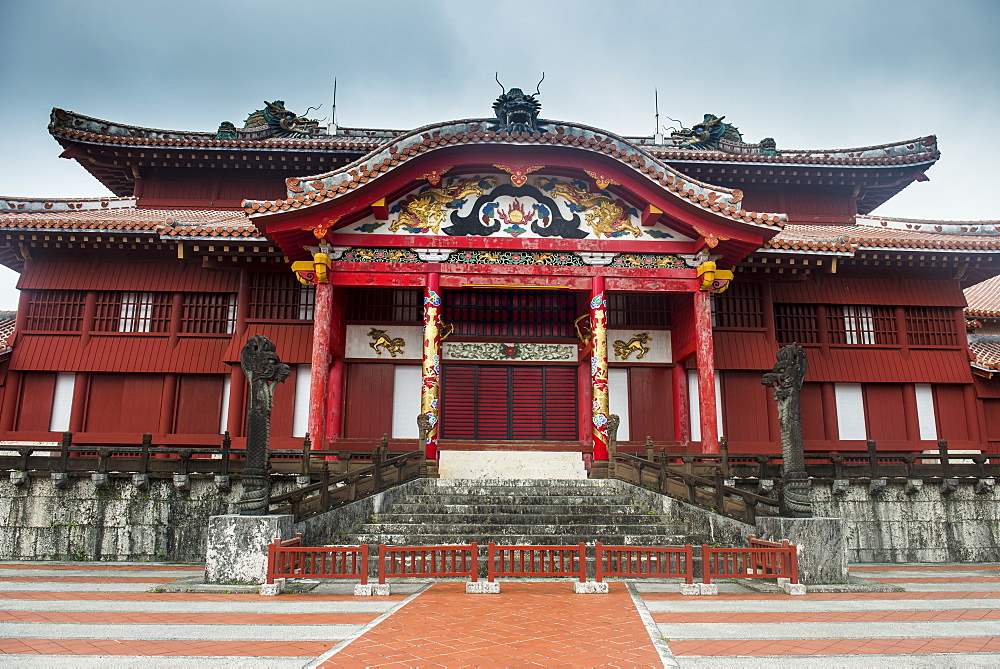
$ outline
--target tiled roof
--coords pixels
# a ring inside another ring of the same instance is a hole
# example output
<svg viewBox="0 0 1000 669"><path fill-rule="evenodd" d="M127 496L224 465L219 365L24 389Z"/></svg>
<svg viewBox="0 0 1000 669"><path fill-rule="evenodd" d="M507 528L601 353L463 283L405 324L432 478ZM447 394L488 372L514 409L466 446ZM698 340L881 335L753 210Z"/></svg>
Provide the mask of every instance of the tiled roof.
<svg viewBox="0 0 1000 669"><path fill-rule="evenodd" d="M335 135L316 135L305 138L224 140L216 139L214 132L164 130L109 122L56 108L51 111L50 134L75 141L102 144L230 149L241 148L355 151L370 151L408 133L400 130L356 128L338 128ZM780 149L773 155L762 154L759 144L722 141L718 151L680 149L678 140L665 137L659 144L654 137L625 137L630 145L641 147L649 156L672 162L728 162L836 166L894 166L934 162L940 157L935 136L866 147L843 149L796 150ZM479 119L480 124L492 119Z"/></svg>
<svg viewBox="0 0 1000 669"><path fill-rule="evenodd" d="M418 129L373 152L353 163L321 175L287 179L288 198L269 201L244 201L245 210L253 217L293 209L307 208L327 200L333 200L368 183L382 173L388 172L416 156L457 144L532 145L555 145L572 147L610 156L635 170L638 176L659 184L678 197L718 215L765 227L782 227L787 218L782 214L747 212L737 206L743 197L742 191L706 184L691 178L652 157L622 138L585 126L567 124L555 126L554 132L536 133L498 133L484 129L484 121L460 121Z"/></svg>
<svg viewBox="0 0 1000 669"><path fill-rule="evenodd" d="M968 306L965 311L967 316L990 318L1000 318L1000 276L997 276L965 289L964 293L968 302Z"/></svg>
<svg viewBox="0 0 1000 669"><path fill-rule="evenodd" d="M973 365L984 369L1000 371L1000 342L969 342L969 348L974 357Z"/></svg>
<svg viewBox="0 0 1000 669"><path fill-rule="evenodd" d="M857 216L857 225L788 225L762 248L769 250L854 253L858 251L877 248L898 249L934 249L958 251L1000 251L1000 232L995 221L976 222L933 221Z"/></svg>
<svg viewBox="0 0 1000 669"><path fill-rule="evenodd" d="M402 133L394 130L341 128L335 136L321 135L304 139L282 138L228 140L217 139L214 132L177 131L156 129L113 123L58 109L53 109L49 126L50 133L55 136L86 143L146 146L183 147L195 147L207 149L222 149L245 148L326 150L367 152Z"/></svg>
<svg viewBox="0 0 1000 669"><path fill-rule="evenodd" d="M16 311L0 311L0 352L6 351L13 344L10 340L14 332L16 317Z"/></svg>
<svg viewBox="0 0 1000 669"><path fill-rule="evenodd" d="M762 154L759 145L722 141L718 151L687 150L680 148L673 143L656 144L651 137L627 138L633 143L641 146L656 158L672 162L698 162L711 161L828 166L895 166L935 162L940 156L935 135L921 138L874 146L845 149L791 150L783 149L772 155Z"/></svg>
<svg viewBox="0 0 1000 669"><path fill-rule="evenodd" d="M0 214L11 212L45 212L50 213L72 211L98 211L123 208L134 208L136 204L136 198L118 197L110 197L86 199L77 198L71 199L58 199L54 198L42 199L34 199L14 197L0 196Z"/></svg>
<svg viewBox="0 0 1000 669"><path fill-rule="evenodd" d="M86 208L70 210L44 209L44 203L60 201L44 200L29 200L9 198L5 201L24 203L26 208L13 210L0 208L0 229L10 230L66 231L123 232L145 232L158 234L163 238L185 238L189 237L263 239L242 211L141 209L130 207L100 209Z"/></svg>

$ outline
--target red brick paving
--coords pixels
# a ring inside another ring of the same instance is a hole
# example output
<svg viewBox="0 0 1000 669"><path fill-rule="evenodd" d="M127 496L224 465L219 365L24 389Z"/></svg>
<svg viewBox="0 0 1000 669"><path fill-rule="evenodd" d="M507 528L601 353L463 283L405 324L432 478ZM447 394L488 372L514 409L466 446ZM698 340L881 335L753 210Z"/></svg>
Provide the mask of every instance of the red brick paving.
<svg viewBox="0 0 1000 669"><path fill-rule="evenodd" d="M670 642L671 649L676 656L696 656L821 655L874 654L896 655L904 654L1000 652L1000 637L970 637L972 638L844 639L717 640L679 640Z"/></svg>
<svg viewBox="0 0 1000 669"><path fill-rule="evenodd" d="M773 612L662 612L651 614L656 623L773 623L796 622L888 622L921 621L926 622L1000 620L1000 610L974 609L970 610L922 611L810 612L779 613Z"/></svg>
<svg viewBox="0 0 1000 669"><path fill-rule="evenodd" d="M466 595L462 583L438 583L329 659L322 667L395 666L514 666L662 666L657 653L623 583L611 583L609 595L575 595L569 582L549 583L503 582L501 595Z"/></svg>
<svg viewBox="0 0 1000 669"><path fill-rule="evenodd" d="M296 642L244 641L132 640L77 639L0 639L0 654L94 655L194 656L314 657L326 652L332 644L324 641Z"/></svg>

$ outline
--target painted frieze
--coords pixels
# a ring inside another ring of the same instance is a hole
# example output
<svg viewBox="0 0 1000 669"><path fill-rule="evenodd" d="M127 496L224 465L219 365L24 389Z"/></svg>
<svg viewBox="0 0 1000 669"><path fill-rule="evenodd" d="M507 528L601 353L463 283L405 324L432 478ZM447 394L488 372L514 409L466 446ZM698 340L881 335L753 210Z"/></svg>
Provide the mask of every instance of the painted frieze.
<svg viewBox="0 0 1000 669"><path fill-rule="evenodd" d="M443 359L499 361L548 362L576 362L578 358L578 346L574 344L562 344L499 342L448 342L443 345Z"/></svg>
<svg viewBox="0 0 1000 669"><path fill-rule="evenodd" d="M579 179L531 174L544 166L501 166L507 173L464 176L435 177L436 184L428 182L389 205L387 220L377 220L374 215L339 230L339 234L360 234L486 236L517 238L610 239L688 241L692 240L660 223L641 226L640 208L608 190L614 181L602 180L603 189Z"/></svg>
<svg viewBox="0 0 1000 669"><path fill-rule="evenodd" d="M336 247L335 252L331 257L332 262L404 263L436 262L458 264L548 265L555 266L580 266L595 265L617 267L642 267L656 269L685 269L690 265L682 255L650 253L616 253L555 251L448 249L418 249Z"/></svg>

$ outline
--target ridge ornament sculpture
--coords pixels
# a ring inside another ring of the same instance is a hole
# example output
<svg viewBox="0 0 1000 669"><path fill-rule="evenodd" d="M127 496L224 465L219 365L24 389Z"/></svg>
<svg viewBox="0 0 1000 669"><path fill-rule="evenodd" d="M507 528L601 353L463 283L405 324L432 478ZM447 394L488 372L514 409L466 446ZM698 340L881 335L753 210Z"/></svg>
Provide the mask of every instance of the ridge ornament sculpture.
<svg viewBox="0 0 1000 669"><path fill-rule="evenodd" d="M275 344L262 335L255 335L248 340L241 352L241 367L248 381L250 393L248 404L245 465L243 475L243 490L238 504L240 515L266 515L268 511L268 502L270 495L270 465L269 454L270 416L273 405L274 386L287 378L291 372L289 366L281 362L275 351Z"/></svg>
<svg viewBox="0 0 1000 669"><path fill-rule="evenodd" d="M777 361L772 371L763 375L761 384L772 387L777 406L781 435L783 462L782 502L787 515L791 517L812 518L812 511L809 493L810 485L804 462L804 451L802 433L800 394L807 367L805 352L799 345L791 344L778 349L776 356Z"/></svg>

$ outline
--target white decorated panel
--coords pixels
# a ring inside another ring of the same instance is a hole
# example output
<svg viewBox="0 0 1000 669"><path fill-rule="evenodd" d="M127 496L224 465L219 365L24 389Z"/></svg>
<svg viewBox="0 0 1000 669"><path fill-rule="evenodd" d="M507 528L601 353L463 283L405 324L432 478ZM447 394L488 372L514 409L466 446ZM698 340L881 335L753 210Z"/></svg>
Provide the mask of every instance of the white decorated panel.
<svg viewBox="0 0 1000 669"><path fill-rule="evenodd" d="M637 329L611 329L607 330L608 348L608 359L610 363L672 363L671 332L668 330L645 330Z"/></svg>
<svg viewBox="0 0 1000 669"><path fill-rule="evenodd" d="M578 358L578 346L573 344L524 343L511 342L444 342L443 347L443 359L448 360L476 360L499 361L541 362L576 362Z"/></svg>
<svg viewBox="0 0 1000 669"><path fill-rule="evenodd" d="M423 331L422 325L347 325L346 330L345 357L350 358L397 360L418 360L422 359Z"/></svg>

